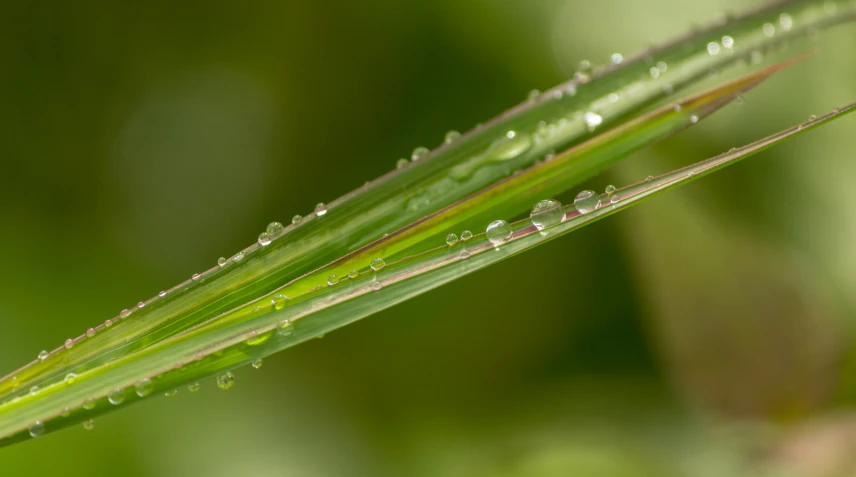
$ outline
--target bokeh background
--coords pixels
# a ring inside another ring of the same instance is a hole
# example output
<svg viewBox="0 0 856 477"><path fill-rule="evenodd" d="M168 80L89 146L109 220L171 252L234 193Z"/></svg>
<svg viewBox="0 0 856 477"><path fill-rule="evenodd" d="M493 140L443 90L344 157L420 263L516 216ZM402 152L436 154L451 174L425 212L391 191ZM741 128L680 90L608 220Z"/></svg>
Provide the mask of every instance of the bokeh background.
<svg viewBox="0 0 856 477"><path fill-rule="evenodd" d="M0 450L1 475L174 476L599 476L852 475L856 470L856 371L851 366L856 276L855 118L846 118L709 178L267 360L261 370L238 370L236 387L226 393L207 382L201 392L145 402L98 419L93 433L76 428ZM760 3L731 0L599 0L445 0L118 2L9 1L0 18L0 375L48 348L252 242L263 225L309 211L385 172L417 145L437 145L449 129L465 130L521 101L532 88L545 89L568 78L581 59L604 64L612 52L633 53L716 17ZM821 53L773 79L701 125L634 156L588 184L597 191L705 158L856 99L856 25L825 32L811 45Z"/></svg>

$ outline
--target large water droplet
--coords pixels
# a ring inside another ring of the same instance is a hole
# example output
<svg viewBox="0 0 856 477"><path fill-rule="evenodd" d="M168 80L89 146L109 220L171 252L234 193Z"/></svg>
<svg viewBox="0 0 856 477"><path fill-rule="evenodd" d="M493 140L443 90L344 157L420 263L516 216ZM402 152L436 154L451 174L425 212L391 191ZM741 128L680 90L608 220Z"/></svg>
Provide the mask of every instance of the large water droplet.
<svg viewBox="0 0 856 477"><path fill-rule="evenodd" d="M121 388L117 388L108 394L108 400L111 404L116 405L120 405L124 401L125 395L125 390Z"/></svg>
<svg viewBox="0 0 856 477"><path fill-rule="evenodd" d="M140 397L145 397L151 394L154 387L152 382L149 378L144 378L136 383L134 387L136 394Z"/></svg>
<svg viewBox="0 0 856 477"><path fill-rule="evenodd" d="M285 307L286 303L289 299L286 295L282 294L278 294L273 297L271 301L272 305L276 310L280 310Z"/></svg>
<svg viewBox="0 0 856 477"><path fill-rule="evenodd" d="M228 371L224 373L217 376L216 381L218 387L223 390L227 390L233 387L235 378L233 374Z"/></svg>
<svg viewBox="0 0 856 477"><path fill-rule="evenodd" d="M271 235L266 232L262 232L259 236L258 239L258 243L263 246L265 246L269 245L272 241Z"/></svg>
<svg viewBox="0 0 856 477"><path fill-rule="evenodd" d="M512 228L505 220L497 220L490 223L486 229L486 237L494 246L498 246L510 240L513 234Z"/></svg>
<svg viewBox="0 0 856 477"><path fill-rule="evenodd" d="M543 230L558 224L562 222L564 218L564 211L562 205L559 201L552 199L546 199L538 202L533 206L530 212L530 219L538 230Z"/></svg>
<svg viewBox="0 0 856 477"><path fill-rule="evenodd" d="M601 206L601 202L599 197L594 191L586 190L577 194L574 201L574 205L577 211L581 214L585 214L595 210Z"/></svg>
<svg viewBox="0 0 856 477"><path fill-rule="evenodd" d="M276 236L282 232L284 228L282 224L278 222L274 221L269 224L266 228L266 232L272 237Z"/></svg>
<svg viewBox="0 0 856 477"><path fill-rule="evenodd" d="M385 261L381 258L376 258L371 261L370 266L372 270L376 271L382 269L385 265Z"/></svg>
<svg viewBox="0 0 856 477"><path fill-rule="evenodd" d="M451 246L456 244L459 240L459 238L456 234L452 233L451 233L446 236L445 242L446 240L447 245Z"/></svg>
<svg viewBox="0 0 856 477"><path fill-rule="evenodd" d="M418 147L413 150L411 157L412 161L417 161L424 157L431 152L430 151L429 149L424 147Z"/></svg>
<svg viewBox="0 0 856 477"><path fill-rule="evenodd" d="M32 438L36 438L41 436L44 432L44 424L40 421L35 421L29 428L29 433Z"/></svg>
<svg viewBox="0 0 856 477"><path fill-rule="evenodd" d="M95 426L95 422L94 419L89 419L84 421L83 420L82 426L85 430L90 431L94 430Z"/></svg>
<svg viewBox="0 0 856 477"><path fill-rule="evenodd" d="M327 212L327 206L323 203L318 203L315 208L315 212L316 216L320 217L325 215Z"/></svg>
<svg viewBox="0 0 856 477"><path fill-rule="evenodd" d="M468 230L464 230L461 234L460 238L462 239L460 240L466 241L470 240L473 236L472 232Z"/></svg>

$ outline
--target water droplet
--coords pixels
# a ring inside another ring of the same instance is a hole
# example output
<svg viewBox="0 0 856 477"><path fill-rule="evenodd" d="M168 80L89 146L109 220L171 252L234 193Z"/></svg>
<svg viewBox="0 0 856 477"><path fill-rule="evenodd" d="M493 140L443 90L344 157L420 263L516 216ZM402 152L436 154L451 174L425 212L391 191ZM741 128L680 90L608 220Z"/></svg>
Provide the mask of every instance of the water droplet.
<svg viewBox="0 0 856 477"><path fill-rule="evenodd" d="M727 49L732 49L734 44L734 40L732 37L728 36L723 36L721 40L722 42L723 47Z"/></svg>
<svg viewBox="0 0 856 477"><path fill-rule="evenodd" d="M272 237L276 236L282 232L284 228L283 225L279 222L274 221L269 224L266 228L266 232Z"/></svg>
<svg viewBox="0 0 856 477"><path fill-rule="evenodd" d="M817 116L812 114L812 115L809 116L808 121L811 122L815 121L817 118Z"/></svg>
<svg viewBox="0 0 856 477"><path fill-rule="evenodd" d="M541 93L538 89L534 89L529 92L528 96L528 100L533 101L538 98L541 94Z"/></svg>
<svg viewBox="0 0 856 477"><path fill-rule="evenodd" d="M473 236L472 232L468 230L464 230L461 234L460 236L461 240L466 241L470 240Z"/></svg>
<svg viewBox="0 0 856 477"><path fill-rule="evenodd" d="M620 201L620 197L617 195L612 195L610 198L610 203L614 204L619 202Z"/></svg>
<svg viewBox="0 0 856 477"><path fill-rule="evenodd" d="M263 360L261 358L254 360L251 364L253 368L257 369L261 368L263 364Z"/></svg>
<svg viewBox="0 0 856 477"><path fill-rule="evenodd" d="M607 187L606 185L605 192L606 194L611 196L616 190L616 187L613 185L608 185Z"/></svg>
<svg viewBox="0 0 856 477"><path fill-rule="evenodd" d="M198 382L194 382L187 385L187 387L188 391L192 393L198 392L200 389L200 383Z"/></svg>
<svg viewBox="0 0 856 477"><path fill-rule="evenodd" d="M657 78L659 77L660 73L659 69L655 67L651 67L649 70L649 73L651 77L656 79Z"/></svg>
<svg viewBox="0 0 856 477"><path fill-rule="evenodd" d="M656 65L660 72L662 73L666 72L668 67L666 63L661 61Z"/></svg>
<svg viewBox="0 0 856 477"><path fill-rule="evenodd" d="M327 283L329 286L332 286L338 283L339 282L339 278L335 274L331 274L328 278Z"/></svg>
<svg viewBox="0 0 856 477"><path fill-rule="evenodd" d="M277 333L281 336L287 336L291 335L294 329L293 324L287 319L280 322L277 329Z"/></svg>
<svg viewBox="0 0 856 477"><path fill-rule="evenodd" d="M779 23L783 30L787 31L791 29L793 25L793 21L791 16L786 13L782 13L779 17Z"/></svg>
<svg viewBox="0 0 856 477"><path fill-rule="evenodd" d="M357 270L353 270L347 275L352 279L356 278L359 276L359 272Z"/></svg>
<svg viewBox="0 0 856 477"><path fill-rule="evenodd" d="M455 141L459 139L461 137L461 133L457 131L453 130L450 130L445 136L444 141L446 144L450 144Z"/></svg>
<svg viewBox="0 0 856 477"><path fill-rule="evenodd" d="M586 60L582 60L580 63L580 69L584 70L588 70L591 68L591 64L590 61Z"/></svg>
<svg viewBox="0 0 856 477"><path fill-rule="evenodd" d="M172 397L176 395L178 391L177 389L173 389L165 392L164 395L167 397Z"/></svg>
<svg viewBox="0 0 856 477"><path fill-rule="evenodd" d="M584 115L584 119L587 125L589 131L593 131L603 122L603 118L599 114L592 112L586 112Z"/></svg>
<svg viewBox="0 0 856 477"><path fill-rule="evenodd" d="M272 241L272 239L270 235L266 232L262 232L258 237L258 242L261 246L265 246L269 245Z"/></svg>
<svg viewBox="0 0 856 477"><path fill-rule="evenodd" d="M97 331L93 328L89 328L85 333L87 337L91 337L95 336L96 332Z"/></svg>
<svg viewBox="0 0 856 477"><path fill-rule="evenodd" d="M456 244L459 240L459 238L456 234L452 233L451 233L446 236L445 242L446 240L447 245L452 246Z"/></svg>
<svg viewBox="0 0 856 477"><path fill-rule="evenodd" d="M145 397L151 394L154 387L152 382L149 378L144 378L136 383L134 386L136 394L140 397Z"/></svg>
<svg viewBox="0 0 856 477"><path fill-rule="evenodd" d="M698 122L699 118L697 115L691 115L690 120L690 122L694 124Z"/></svg>
<svg viewBox="0 0 856 477"><path fill-rule="evenodd" d="M166 296L167 294L167 292L165 291L160 291L158 294L158 296L162 298Z"/></svg>
<svg viewBox="0 0 856 477"><path fill-rule="evenodd" d="M577 194L574 201L574 205L577 211L581 214L585 214L593 211L597 209L602 205L599 197L594 191L586 190Z"/></svg>
<svg viewBox="0 0 856 477"><path fill-rule="evenodd" d="M276 310L280 310L285 307L286 303L289 299L286 295L282 294L278 294L273 297L271 301L272 305Z"/></svg>
<svg viewBox="0 0 856 477"><path fill-rule="evenodd" d="M216 381L218 387L223 390L227 390L233 387L235 378L233 374L228 371L224 373L217 376Z"/></svg>
<svg viewBox="0 0 856 477"><path fill-rule="evenodd" d="M112 326L113 322L111 319L107 319L109 320L105 320L104 324L105 328L108 328Z"/></svg>
<svg viewBox="0 0 856 477"><path fill-rule="evenodd" d="M36 385L30 388L29 394L31 395L35 395L38 393L39 389L40 388Z"/></svg>
<svg viewBox="0 0 856 477"><path fill-rule="evenodd" d="M775 27L773 24L769 23L765 23L762 28L763 34L768 37L770 37L774 36L775 32Z"/></svg>
<svg viewBox="0 0 856 477"><path fill-rule="evenodd" d="M38 353L38 359L41 361L43 361L47 359L49 355L49 354L46 350L42 350L42 351Z"/></svg>
<svg viewBox="0 0 856 477"><path fill-rule="evenodd" d="M381 282L379 281L375 281L371 283L371 288L376 291L380 290L382 287L383 286Z"/></svg>
<svg viewBox="0 0 856 477"><path fill-rule="evenodd" d="M490 223L486 229L486 237L494 246L498 246L508 241L512 238L513 232L512 228L505 220L497 220Z"/></svg>
<svg viewBox="0 0 856 477"><path fill-rule="evenodd" d="M33 439L41 436L44 432L44 424L40 421L35 421L29 428L29 433Z"/></svg>
<svg viewBox="0 0 856 477"><path fill-rule="evenodd" d="M714 42L709 42L707 45L707 50L708 54L714 56L719 54L720 52L720 46L718 43Z"/></svg>
<svg viewBox="0 0 856 477"><path fill-rule="evenodd" d="M673 111L678 112L680 112L682 110L682 106L679 104L675 104L673 107Z"/></svg>
<svg viewBox="0 0 856 477"><path fill-rule="evenodd" d="M418 147L413 150L411 157L412 161L417 161L424 157L431 152L430 151L429 149L424 147Z"/></svg>
<svg viewBox="0 0 856 477"><path fill-rule="evenodd" d="M315 212L316 216L320 217L325 215L327 212L327 206L323 203L318 203L315 208Z"/></svg>
<svg viewBox="0 0 856 477"><path fill-rule="evenodd" d="M233 258L233 260L237 262L242 260L245 258L245 254L244 251L239 251Z"/></svg>
<svg viewBox="0 0 856 477"><path fill-rule="evenodd" d="M611 55L611 60L613 64L619 64L623 62L623 55L619 53L615 53Z"/></svg>
<svg viewBox="0 0 856 477"><path fill-rule="evenodd" d="M649 182L653 180L654 178L654 176L650 175L645 178L645 182Z"/></svg>
<svg viewBox="0 0 856 477"><path fill-rule="evenodd" d="M91 410L95 408L96 406L96 402L91 398L87 398L83 401L82 408L86 410Z"/></svg>
<svg viewBox="0 0 856 477"><path fill-rule="evenodd" d="M609 102L614 103L616 103L618 100L618 94L614 93L612 93L608 95L608 98Z"/></svg>
<svg viewBox="0 0 856 477"><path fill-rule="evenodd" d="M119 315L122 318L127 318L129 315L130 317L131 312L129 309L125 309L121 311Z"/></svg>
<svg viewBox="0 0 856 477"><path fill-rule="evenodd" d="M538 201L532 208L530 212L530 219L539 231L561 223L564 219L564 210L560 202L552 199Z"/></svg>
<svg viewBox="0 0 856 477"><path fill-rule="evenodd" d="M221 267L227 266L226 265L228 261L225 257L220 257L217 261L218 265Z"/></svg>
<svg viewBox="0 0 856 477"><path fill-rule="evenodd" d="M405 158L400 158L396 163L396 168L398 169L402 169L406 167L410 162Z"/></svg>
<svg viewBox="0 0 856 477"><path fill-rule="evenodd" d="M124 401L125 395L125 390L121 388L117 388L108 394L108 400L111 404L116 405L120 405Z"/></svg>
<svg viewBox="0 0 856 477"><path fill-rule="evenodd" d="M372 270L376 271L382 269L385 265L385 261L381 258L376 258L371 261L370 266Z"/></svg>
<svg viewBox="0 0 856 477"><path fill-rule="evenodd" d="M294 215L292 218L291 223L293 224L297 224L301 222L303 218L301 215Z"/></svg>
<svg viewBox="0 0 856 477"><path fill-rule="evenodd" d="M64 348L66 349L70 349L73 347L74 341L74 340L70 338L64 341Z"/></svg>
<svg viewBox="0 0 856 477"><path fill-rule="evenodd" d="M459 255L459 258L462 259L466 259L470 257L470 253L466 250L462 250Z"/></svg>
<svg viewBox="0 0 856 477"><path fill-rule="evenodd" d="M77 377L77 374L73 372L68 372L70 373L67 373L63 381L67 384L73 384Z"/></svg>
<svg viewBox="0 0 856 477"><path fill-rule="evenodd" d="M89 419L84 421L83 420L82 426L85 430L90 431L94 430L95 425L95 421L93 419Z"/></svg>
<svg viewBox="0 0 856 477"><path fill-rule="evenodd" d="M191 276L192 280L197 281L201 278L201 274L197 273L196 273Z"/></svg>

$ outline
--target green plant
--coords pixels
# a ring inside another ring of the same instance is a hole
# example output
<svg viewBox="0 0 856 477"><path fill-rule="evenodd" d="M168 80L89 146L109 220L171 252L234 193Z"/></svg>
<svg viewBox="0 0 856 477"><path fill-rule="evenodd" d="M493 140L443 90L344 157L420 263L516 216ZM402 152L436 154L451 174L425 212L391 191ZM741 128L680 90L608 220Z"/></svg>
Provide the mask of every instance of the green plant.
<svg viewBox="0 0 856 477"><path fill-rule="evenodd" d="M722 156L599 197L581 196L578 209L570 205L560 212L549 202L538 210L547 226L541 231L528 220L494 226L489 237L479 232L462 241L462 229L481 230L495 218L514 216L626 157L629 153L699 121L789 63L775 66L697 96L647 112L659 101L738 61L759 61L766 50L821 27L852 18L856 5L840 1L833 12L821 1L786 2L719 25L633 59L614 56L613 65L595 72L581 71L575 80L537 96L465 136L450 134L445 145L432 152L420 148L399 169L285 227L274 222L255 244L207 271L91 330L0 381L0 435L7 444L85 420L124 404L216 374L222 388L231 385L227 371L336 328L627 207L654 194L685 183L853 110L849 107Z"/></svg>

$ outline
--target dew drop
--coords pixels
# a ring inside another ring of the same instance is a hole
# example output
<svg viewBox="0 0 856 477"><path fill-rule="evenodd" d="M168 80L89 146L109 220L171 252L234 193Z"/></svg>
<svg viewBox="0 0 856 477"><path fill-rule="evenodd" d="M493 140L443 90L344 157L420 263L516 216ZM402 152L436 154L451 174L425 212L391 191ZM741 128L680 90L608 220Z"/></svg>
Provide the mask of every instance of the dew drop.
<svg viewBox="0 0 856 477"><path fill-rule="evenodd" d="M533 206L530 212L530 219L538 230L542 230L557 225L563 221L564 217L564 210L560 202L552 199L546 199L538 202Z"/></svg>
<svg viewBox="0 0 856 477"><path fill-rule="evenodd" d="M619 53L615 53L611 55L611 60L613 64L619 64L623 62L623 55Z"/></svg>
<svg viewBox="0 0 856 477"><path fill-rule="evenodd" d="M694 124L697 123L699 119L697 115L691 115L690 120L690 122Z"/></svg>
<svg viewBox="0 0 856 477"><path fill-rule="evenodd" d="M657 66L658 70L662 73L666 72L668 68L667 64L665 62L659 61L661 62L658 62L656 66Z"/></svg>
<svg viewBox="0 0 856 477"><path fill-rule="evenodd" d="M73 372L70 372L65 376L64 381L67 384L73 384L77 377L77 374Z"/></svg>
<svg viewBox="0 0 856 477"><path fill-rule="evenodd" d="M650 175L645 178L645 182L649 182L653 180L655 178L651 175Z"/></svg>
<svg viewBox="0 0 856 477"><path fill-rule="evenodd" d="M459 258L464 260L470 257L470 253L466 250L462 250L459 255Z"/></svg>
<svg viewBox="0 0 856 477"><path fill-rule="evenodd" d="M287 319L282 321L278 324L277 333L281 336L287 336L291 335L294 329L293 324Z"/></svg>
<svg viewBox="0 0 856 477"><path fill-rule="evenodd" d="M226 265L228 261L225 257L220 257L217 261L218 265L221 267L227 266Z"/></svg>
<svg viewBox="0 0 856 477"><path fill-rule="evenodd" d="M282 223L274 221L267 225L266 232L272 237L277 235L281 233L284 228Z"/></svg>
<svg viewBox="0 0 856 477"><path fill-rule="evenodd" d="M292 218L291 223L295 225L300 223L302 221L303 217L300 215L294 215Z"/></svg>
<svg viewBox="0 0 856 477"><path fill-rule="evenodd" d="M277 294L272 298L271 303L276 310L280 310L285 307L286 303L289 299L286 295L282 294Z"/></svg>
<svg viewBox="0 0 856 477"><path fill-rule="evenodd" d="M245 258L245 254L244 251L239 251L233 258L233 260L237 262L242 260Z"/></svg>
<svg viewBox="0 0 856 477"><path fill-rule="evenodd" d="M505 220L496 220L489 224L486 229L486 237L494 246L498 246L508 241L512 238L513 232L512 228Z"/></svg>
<svg viewBox="0 0 856 477"><path fill-rule="evenodd" d="M462 241L466 241L470 240L473 236L472 232L468 230L465 230L461 233L460 237Z"/></svg>
<svg viewBox="0 0 856 477"><path fill-rule="evenodd" d="M659 77L660 75L660 71L659 69L655 67L651 67L649 70L649 73L651 77L655 79Z"/></svg>
<svg viewBox="0 0 856 477"><path fill-rule="evenodd" d="M412 161L417 161L426 156L431 151L427 148L423 147L418 147L413 150L411 157Z"/></svg>
<svg viewBox="0 0 856 477"><path fill-rule="evenodd" d="M720 46L718 43L714 42L709 42L707 45L707 51L709 55L714 56L719 54L720 52Z"/></svg>
<svg viewBox="0 0 856 477"><path fill-rule="evenodd" d="M44 424L40 421L36 420L29 428L29 433L32 438L36 438L41 436L44 432Z"/></svg>
<svg viewBox="0 0 856 477"><path fill-rule="evenodd" d="M599 197L595 192L588 190L579 192L574 200L574 205L577 211L581 214L585 214L593 211L597 209L602 205Z"/></svg>
<svg viewBox="0 0 856 477"><path fill-rule="evenodd" d="M372 270L376 271L382 269L385 265L385 261L381 258L375 258L370 262L370 266Z"/></svg>
<svg viewBox="0 0 856 477"><path fill-rule="evenodd" d="M261 368L263 364L263 360L261 358L254 360L251 364L253 368L257 369Z"/></svg>
<svg viewBox="0 0 856 477"><path fill-rule="evenodd" d="M151 394L153 390L153 384L151 380L147 378L144 378L136 383L134 386L136 394L140 397L145 397Z"/></svg>
<svg viewBox="0 0 856 477"><path fill-rule="evenodd" d="M734 44L734 39L730 36L723 36L721 40L722 42L723 47L727 49L732 49Z"/></svg>
<svg viewBox="0 0 856 477"><path fill-rule="evenodd" d="M47 359L49 355L49 354L46 350L42 350L42 351L38 353L38 357L39 361L43 361Z"/></svg>
<svg viewBox="0 0 856 477"><path fill-rule="evenodd" d="M97 331L93 328L89 328L85 333L87 337L91 337L95 336L96 332Z"/></svg>
<svg viewBox="0 0 856 477"><path fill-rule="evenodd" d="M580 63L580 69L584 70L588 70L591 68L591 64L590 61L586 60L582 60Z"/></svg>
<svg viewBox="0 0 856 477"><path fill-rule="evenodd" d="M73 347L74 341L74 340L70 338L64 341L64 348L66 349L70 349Z"/></svg>
<svg viewBox="0 0 856 477"><path fill-rule="evenodd" d="M359 276L359 272L357 270L353 270L347 275L352 279L356 278Z"/></svg>
<svg viewBox="0 0 856 477"><path fill-rule="evenodd" d="M327 212L327 206L323 203L318 203L315 208L315 212L316 216L320 217L325 215Z"/></svg>
<svg viewBox="0 0 856 477"><path fill-rule="evenodd" d="M586 112L584 115L584 121L585 121L589 131L593 131L603 122L603 118L599 114L592 112Z"/></svg>
<svg viewBox="0 0 856 477"><path fill-rule="evenodd" d="M39 388L37 385L31 387L29 393L31 395L35 395L39 392Z"/></svg>
<svg viewBox="0 0 856 477"><path fill-rule="evenodd" d="M373 283L372 281L371 288L376 291L377 291L381 289L383 285L382 284L380 281L374 281Z"/></svg>
<svg viewBox="0 0 856 477"><path fill-rule="evenodd" d="M444 142L447 144L451 144L457 140L461 137L461 133L457 131L453 130L452 130L448 132L447 133L444 138Z"/></svg>
<svg viewBox="0 0 856 477"><path fill-rule="evenodd" d="M199 382L195 382L187 385L187 388L189 392L194 393L199 391L200 389L200 384Z"/></svg>
<svg viewBox="0 0 856 477"><path fill-rule="evenodd" d="M197 273L193 274L192 277L191 277L193 281L197 281L201 278L201 274Z"/></svg>
<svg viewBox="0 0 856 477"><path fill-rule="evenodd" d="M779 17L779 23L783 30L787 31L791 29L793 25L793 21L791 16L786 13L782 13Z"/></svg>
<svg viewBox="0 0 856 477"><path fill-rule="evenodd" d="M615 204L619 202L620 201L620 197L617 195L612 195L610 198L610 203Z"/></svg>
<svg viewBox="0 0 856 477"><path fill-rule="evenodd" d="M167 294L167 292L165 291L160 291L158 294L158 296L162 298L166 296Z"/></svg>
<svg viewBox="0 0 856 477"><path fill-rule="evenodd" d="M534 89L530 91L528 95L528 99L529 101L533 101L538 98L541 94L541 93L538 89Z"/></svg>
<svg viewBox="0 0 856 477"><path fill-rule="evenodd" d="M89 419L84 421L83 420L82 426L85 430L90 431L94 430L95 425L95 421L93 419Z"/></svg>
<svg viewBox="0 0 856 477"><path fill-rule="evenodd" d="M608 95L608 99L610 103L616 103L618 100L619 99L617 94L616 93L612 93Z"/></svg>
<svg viewBox="0 0 856 477"><path fill-rule="evenodd" d="M266 232L262 232L258 237L258 242L261 246L265 246L269 245L272 241L271 235Z"/></svg>
<svg viewBox="0 0 856 477"><path fill-rule="evenodd" d="M96 402L91 398L87 398L83 401L82 408L86 410L91 410L95 408L96 406Z"/></svg>
<svg viewBox="0 0 856 477"><path fill-rule="evenodd" d="M177 394L178 390L177 389L173 389L165 392L164 395L167 397L173 397Z"/></svg>
<svg viewBox="0 0 856 477"><path fill-rule="evenodd" d="M765 23L762 28L763 34L768 37L770 37L774 36L775 32L775 27L773 24L769 23Z"/></svg>
<svg viewBox="0 0 856 477"><path fill-rule="evenodd" d="M396 168L398 169L402 169L406 167L410 162L405 158L400 158L396 163Z"/></svg>
<svg viewBox="0 0 856 477"><path fill-rule="evenodd" d="M812 114L812 115L809 116L808 121L811 122L815 121L817 118L817 116Z"/></svg>
<svg viewBox="0 0 856 477"><path fill-rule="evenodd" d="M327 284L330 286L336 285L339 281L339 279L336 274L332 274L328 277Z"/></svg>
<svg viewBox="0 0 856 477"><path fill-rule="evenodd" d="M452 246L459 242L459 238L456 234L452 233L451 233L446 236L445 242L446 240L447 245Z"/></svg>
<svg viewBox="0 0 856 477"><path fill-rule="evenodd" d="M113 323L114 322L110 319L106 320L105 320L104 324L105 328L111 327Z"/></svg>
<svg viewBox="0 0 856 477"><path fill-rule="evenodd" d="M131 312L129 309L125 309L121 311L119 315L122 318L127 318L129 315L130 317Z"/></svg>
<svg viewBox="0 0 856 477"><path fill-rule="evenodd" d="M108 395L108 400L111 404L116 405L120 405L124 401L125 395L125 390L120 388L111 391Z"/></svg>
<svg viewBox="0 0 856 477"><path fill-rule="evenodd" d="M216 381L218 387L223 390L227 390L233 387L235 378L233 374L228 371L224 373L217 376Z"/></svg>

